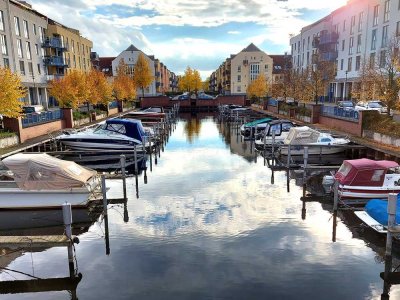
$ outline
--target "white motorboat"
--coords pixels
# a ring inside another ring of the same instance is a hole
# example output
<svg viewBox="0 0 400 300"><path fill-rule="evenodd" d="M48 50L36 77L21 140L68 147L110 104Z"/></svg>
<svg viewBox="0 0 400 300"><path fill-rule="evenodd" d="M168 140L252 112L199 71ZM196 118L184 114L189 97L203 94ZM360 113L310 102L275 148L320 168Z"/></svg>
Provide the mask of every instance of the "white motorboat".
<svg viewBox="0 0 400 300"><path fill-rule="evenodd" d="M338 171L332 176L328 175L324 176L324 182L330 182L332 187L336 179L339 183L338 188L338 194L341 199L366 199L387 198L389 193L400 193L400 166L396 162L383 160L381 162L363 158L361 159L349 160L345 160Z"/></svg>
<svg viewBox="0 0 400 300"><path fill-rule="evenodd" d="M134 146L138 146L138 151L143 151L143 142L146 135L145 131L142 125L141 121L132 119L119 119L110 119L93 130L89 130L80 132L72 133L67 132L57 137L56 139L71 149L80 150L86 150L102 152L105 150L119 150L122 152L125 150L134 150Z"/></svg>
<svg viewBox="0 0 400 300"><path fill-rule="evenodd" d="M344 152L347 146L350 142L350 140L345 138L335 138L330 134L317 131L311 128L306 126L300 127L291 127L289 133L283 142L283 146L281 146L280 151L281 155L288 155L289 144L290 146L290 155L304 155L304 147L308 146L308 155L315 155L334 154Z"/></svg>
<svg viewBox="0 0 400 300"><path fill-rule="evenodd" d="M101 194L101 183L96 171L82 167L73 162L63 160L55 158L43 153L37 154L20 153L7 157L1 161L8 170L3 170L0 182L0 209L19 209L42 208L49 208L60 207L63 203L67 202L74 206L86 206L88 200L97 199Z"/></svg>
<svg viewBox="0 0 400 300"><path fill-rule="evenodd" d="M263 132L261 132L255 142L255 147L259 150L264 150L264 144L266 148L271 147L273 142L273 132L275 132L275 139L274 141L276 145L282 144L285 139L288 135L291 128L295 126L295 124L288 120L276 120L269 123Z"/></svg>

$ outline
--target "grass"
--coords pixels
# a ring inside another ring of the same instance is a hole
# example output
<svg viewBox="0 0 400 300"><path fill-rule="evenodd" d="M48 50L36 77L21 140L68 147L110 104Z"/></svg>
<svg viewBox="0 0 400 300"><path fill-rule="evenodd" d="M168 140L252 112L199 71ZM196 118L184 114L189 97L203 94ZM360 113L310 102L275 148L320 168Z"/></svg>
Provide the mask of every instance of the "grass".
<svg viewBox="0 0 400 300"><path fill-rule="evenodd" d="M0 130L0 139L1 139L12 137L17 135L13 132L2 130Z"/></svg>

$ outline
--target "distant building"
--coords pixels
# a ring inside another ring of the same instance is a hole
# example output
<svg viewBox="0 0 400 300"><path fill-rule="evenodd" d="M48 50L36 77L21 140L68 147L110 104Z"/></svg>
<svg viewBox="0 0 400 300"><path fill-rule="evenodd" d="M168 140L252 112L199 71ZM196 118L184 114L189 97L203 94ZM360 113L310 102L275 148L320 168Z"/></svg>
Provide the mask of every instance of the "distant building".
<svg viewBox="0 0 400 300"><path fill-rule="evenodd" d="M379 0L349 0L347 4L312 24L301 29L301 33L290 39L293 68L300 71L313 65L313 58L316 54L325 61L330 61L336 65L337 72L335 80L327 88L327 96L331 99L339 99L348 98L354 85L358 82L360 68L364 60L372 63L385 56L388 43L391 37L400 36L400 6L399 1Z"/></svg>
<svg viewBox="0 0 400 300"><path fill-rule="evenodd" d="M272 83L279 83L284 81L284 78L288 71L291 70L292 66L291 57L290 55L285 54L283 55L270 55L273 61L272 78Z"/></svg>
<svg viewBox="0 0 400 300"><path fill-rule="evenodd" d="M116 57L99 57L99 70L105 74L107 76L111 77L113 76L112 61L116 59Z"/></svg>

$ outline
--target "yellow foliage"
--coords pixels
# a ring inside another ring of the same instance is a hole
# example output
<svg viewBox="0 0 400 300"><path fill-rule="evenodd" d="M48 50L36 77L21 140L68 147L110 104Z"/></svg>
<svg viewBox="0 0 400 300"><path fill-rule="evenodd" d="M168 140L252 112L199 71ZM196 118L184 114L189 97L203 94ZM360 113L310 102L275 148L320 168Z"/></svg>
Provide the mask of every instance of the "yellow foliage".
<svg viewBox="0 0 400 300"><path fill-rule="evenodd" d="M135 98L136 98L136 85L133 78L127 74L128 69L123 59L122 59L119 64L117 68L117 75L114 79L113 86L113 90L115 99L120 100L131 100Z"/></svg>
<svg viewBox="0 0 400 300"><path fill-rule="evenodd" d="M247 89L247 94L249 98L256 97L256 98L260 98L267 95L268 91L268 83L266 78L264 74L260 74L257 78L250 83Z"/></svg>
<svg viewBox="0 0 400 300"><path fill-rule="evenodd" d="M148 62L143 54L144 53L140 53L137 60L136 64L134 66L134 79L136 87L140 88L142 91L142 95L144 98L144 89L150 86L151 84L155 79L155 78L152 73L150 68Z"/></svg>
<svg viewBox="0 0 400 300"><path fill-rule="evenodd" d="M26 93L26 89L22 85L20 79L18 75L11 72L10 68L0 68L0 114L4 116L12 118L20 116L21 108L23 104L19 99L25 97Z"/></svg>
<svg viewBox="0 0 400 300"><path fill-rule="evenodd" d="M184 75L179 77L178 87L181 92L189 92L196 91L196 92L201 89L202 85L201 77L199 72L198 70L194 70L192 69L188 66L185 71Z"/></svg>
<svg viewBox="0 0 400 300"><path fill-rule="evenodd" d="M88 80L88 87L89 89L87 101L92 104L96 104L100 103L105 104L112 100L112 86L107 80L105 76L102 72L95 69L92 69L88 75L87 82Z"/></svg>

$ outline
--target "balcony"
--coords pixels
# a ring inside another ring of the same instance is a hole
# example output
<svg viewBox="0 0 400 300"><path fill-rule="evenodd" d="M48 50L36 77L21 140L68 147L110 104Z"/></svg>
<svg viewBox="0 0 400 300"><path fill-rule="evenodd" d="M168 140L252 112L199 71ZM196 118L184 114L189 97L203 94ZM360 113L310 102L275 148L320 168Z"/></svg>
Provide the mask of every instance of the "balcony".
<svg viewBox="0 0 400 300"><path fill-rule="evenodd" d="M59 56L48 56L44 58L44 64L47 66L67 67L68 67L68 63L64 61L63 57Z"/></svg>
<svg viewBox="0 0 400 300"><path fill-rule="evenodd" d="M330 52L322 53L320 54L321 56L322 61L328 61L332 62L336 60L338 57L338 52L336 51L332 51Z"/></svg>
<svg viewBox="0 0 400 300"><path fill-rule="evenodd" d="M51 75L47 75L47 81L57 80L60 79L61 79L65 76L62 74L55 74Z"/></svg>
<svg viewBox="0 0 400 300"><path fill-rule="evenodd" d="M319 45L334 44L336 44L339 38L339 34L337 32L333 32L329 33L327 32L325 32L321 34L319 38Z"/></svg>
<svg viewBox="0 0 400 300"><path fill-rule="evenodd" d="M68 49L67 45L63 44L60 38L56 37L47 37L42 44L42 47L45 48L49 48L60 49L64 51L67 51Z"/></svg>

